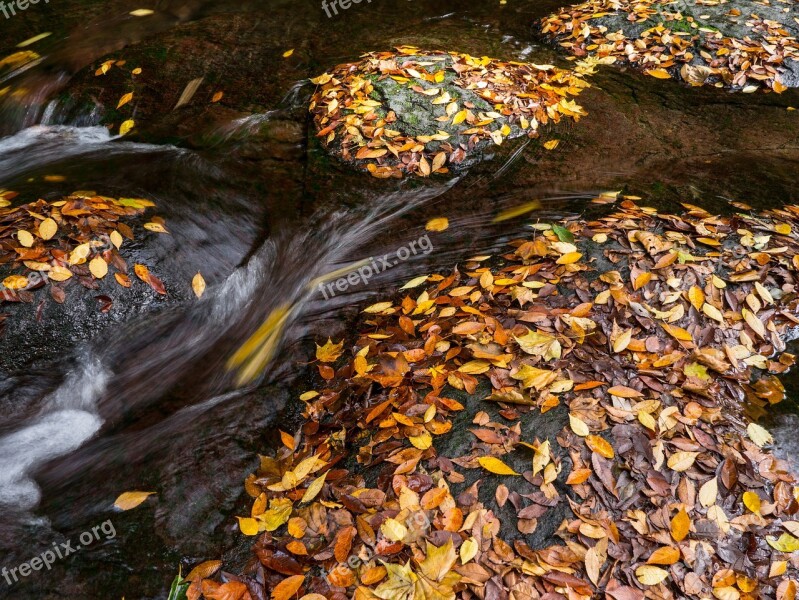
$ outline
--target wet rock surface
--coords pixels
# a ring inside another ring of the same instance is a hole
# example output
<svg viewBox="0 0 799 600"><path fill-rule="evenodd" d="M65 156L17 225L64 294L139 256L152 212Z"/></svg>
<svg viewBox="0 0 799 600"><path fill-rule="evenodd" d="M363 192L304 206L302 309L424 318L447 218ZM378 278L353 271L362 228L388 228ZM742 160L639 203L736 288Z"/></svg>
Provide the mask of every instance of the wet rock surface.
<svg viewBox="0 0 799 600"><path fill-rule="evenodd" d="M564 8L558 13L542 21L543 32L568 51L578 56L590 54L609 64L617 61L632 64L649 75L663 79L678 78L691 85L713 84L751 92L762 86L779 93L799 85L799 49L797 43L799 4L790 0L767 4L742 0L730 2L708 2L693 0L674 2L645 0L629 2L588 2Z"/></svg>

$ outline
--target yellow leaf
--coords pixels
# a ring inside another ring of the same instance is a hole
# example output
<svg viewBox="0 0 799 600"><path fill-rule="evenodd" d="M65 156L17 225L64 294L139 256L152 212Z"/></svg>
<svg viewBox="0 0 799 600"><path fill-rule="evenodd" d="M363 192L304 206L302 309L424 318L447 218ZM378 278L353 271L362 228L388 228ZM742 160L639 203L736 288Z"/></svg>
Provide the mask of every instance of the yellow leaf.
<svg viewBox="0 0 799 600"><path fill-rule="evenodd" d="M706 302L702 307L703 313L710 318L720 323L724 322L723 316L720 310L714 306Z"/></svg>
<svg viewBox="0 0 799 600"><path fill-rule="evenodd" d="M70 270L65 267L61 266L53 266L48 273L48 278L54 281L60 282L65 281L71 278L73 274Z"/></svg>
<svg viewBox="0 0 799 600"><path fill-rule="evenodd" d="M47 218L42 221L39 225L39 235L45 240L49 240L54 237L57 231L58 227L56 222L51 218Z"/></svg>
<svg viewBox="0 0 799 600"><path fill-rule="evenodd" d="M500 475L521 475L515 471L501 460L495 457L485 456L478 458L478 463L485 469L492 473Z"/></svg>
<svg viewBox="0 0 799 600"><path fill-rule="evenodd" d="M576 263L578 261L582 258L582 254L578 252L570 252L563 255L557 259L556 263L563 265Z"/></svg>
<svg viewBox="0 0 799 600"><path fill-rule="evenodd" d="M120 510L125 511L135 508L145 501L148 497L155 494L155 492L132 491L123 493L118 497L114 503L115 507Z"/></svg>
<svg viewBox="0 0 799 600"><path fill-rule="evenodd" d="M690 530L691 520L684 508L681 508L679 512L672 518L670 526L672 538L679 543L686 538Z"/></svg>
<svg viewBox="0 0 799 600"><path fill-rule="evenodd" d="M636 291L643 287L652 280L652 273L648 272L645 272L638 275L633 283L633 287L634 291Z"/></svg>
<svg viewBox="0 0 799 600"><path fill-rule="evenodd" d="M145 229L158 233L162 233L167 234L169 233L165 227L160 223L152 222L148 222L143 225Z"/></svg>
<svg viewBox="0 0 799 600"><path fill-rule="evenodd" d="M701 505L707 508L714 505L716 503L718 494L718 485L717 478L714 477L701 486L699 493L699 500Z"/></svg>
<svg viewBox="0 0 799 600"><path fill-rule="evenodd" d="M772 435L763 427L754 423L750 423L747 428L747 432L750 438L757 446L761 447L774 442Z"/></svg>
<svg viewBox="0 0 799 600"><path fill-rule="evenodd" d="M769 536L766 539L770 546L781 552L790 553L799 551L799 539L798 539L786 533L781 535L778 539Z"/></svg>
<svg viewBox="0 0 799 600"><path fill-rule="evenodd" d="M629 329L622 332L613 342L613 349L615 353L619 353L624 351L629 345L632 339L632 329Z"/></svg>
<svg viewBox="0 0 799 600"><path fill-rule="evenodd" d="M294 49L290 49L290 50L285 51L282 56L285 58L287 58L293 55L294 53Z"/></svg>
<svg viewBox="0 0 799 600"><path fill-rule="evenodd" d="M199 272L192 278L192 288L194 293L198 299L202 297L206 289L206 283L201 273Z"/></svg>
<svg viewBox="0 0 799 600"><path fill-rule="evenodd" d="M705 301L705 295L702 289L695 285L690 288L688 293L689 299L692 305L697 311L701 309Z"/></svg>
<svg viewBox="0 0 799 600"><path fill-rule="evenodd" d="M426 450L432 446L432 437L430 433L425 430L420 435L416 436L410 436L408 439L413 446L421 450Z"/></svg>
<svg viewBox="0 0 799 600"><path fill-rule="evenodd" d="M120 125L119 132L119 136L124 136L132 130L135 126L135 121L131 119L125 121Z"/></svg>
<svg viewBox="0 0 799 600"><path fill-rule="evenodd" d="M761 508L761 500L758 494L752 491L748 491L743 494L743 502L747 509L749 509L751 512L759 515Z"/></svg>
<svg viewBox="0 0 799 600"><path fill-rule="evenodd" d="M471 537L462 543L460 549L460 553L461 563L464 564L468 563L471 559L475 557L479 549L478 544L474 537Z"/></svg>
<svg viewBox="0 0 799 600"><path fill-rule="evenodd" d="M558 139L553 139L548 141L543 144L544 148L548 150L552 150L556 148L559 144L560 140Z"/></svg>
<svg viewBox="0 0 799 600"><path fill-rule="evenodd" d="M5 288L12 290L18 290L27 287L29 283L27 278L23 276L17 275L12 275L3 279L3 284Z"/></svg>
<svg viewBox="0 0 799 600"><path fill-rule="evenodd" d="M384 537L394 542L402 541L408 534L408 529L401 523L393 518L389 518L381 525L380 530Z"/></svg>
<svg viewBox="0 0 799 600"><path fill-rule="evenodd" d="M583 421L579 418L569 413L570 426L573 432L577 435L581 437L585 437L589 435L590 431L588 425Z"/></svg>
<svg viewBox="0 0 799 600"><path fill-rule="evenodd" d="M608 459L614 459L615 453L610 443L600 436L594 435L589 435L585 437L585 439L587 445L591 450Z"/></svg>
<svg viewBox="0 0 799 600"><path fill-rule="evenodd" d="M661 323L661 325L671 336L680 341L693 341L692 335L686 330L682 328L666 323Z"/></svg>
<svg viewBox="0 0 799 600"><path fill-rule="evenodd" d="M120 99L117 108L118 109L128 103L133 99L135 93L131 92L130 93L124 94Z"/></svg>
<svg viewBox="0 0 799 600"><path fill-rule="evenodd" d="M673 470L679 472L683 472L689 469L694 463L699 452L679 451L669 457L667 464Z"/></svg>
<svg viewBox="0 0 799 600"><path fill-rule="evenodd" d="M307 503L313 500L321 491L324 485L327 476L327 472L312 481L312 482L306 490L301 500L301 503Z"/></svg>
<svg viewBox="0 0 799 600"><path fill-rule="evenodd" d="M635 572L638 579L641 584L649 586L657 585L663 582L668 576L668 571L652 565L641 565Z"/></svg>
<svg viewBox="0 0 799 600"><path fill-rule="evenodd" d="M138 9L131 11L129 14L136 17L141 17L148 16L154 14L154 11L150 9Z"/></svg>
<svg viewBox="0 0 799 600"><path fill-rule="evenodd" d="M381 302L372 305L364 309L363 312L370 314L374 314L381 313L391 308L394 305L390 302Z"/></svg>
<svg viewBox="0 0 799 600"><path fill-rule="evenodd" d="M89 269L91 273L95 278L99 279L103 279L107 275L108 271L108 266L105 260L100 256L96 256L89 264Z"/></svg>
<svg viewBox="0 0 799 600"><path fill-rule="evenodd" d="M20 244L24 247L28 248L32 247L34 243L34 239L31 233L25 230L20 230L16 233Z"/></svg>
<svg viewBox="0 0 799 600"><path fill-rule="evenodd" d="M316 345L316 357L320 362L327 363L333 363L340 357L343 352L343 348L344 342L342 341L336 344L329 338L326 344L323 346Z"/></svg>
<svg viewBox="0 0 799 600"><path fill-rule="evenodd" d="M110 234L109 238L113 245L118 249L120 248L123 242L123 238L119 232L115 230Z"/></svg>
<svg viewBox="0 0 799 600"><path fill-rule="evenodd" d="M239 528L244 535L258 535L259 526L258 525L258 521L250 517L236 517L239 521Z"/></svg>
<svg viewBox="0 0 799 600"><path fill-rule="evenodd" d="M535 476L549 464L551 458L550 449L550 444L549 440L546 440L536 448L533 460L533 476Z"/></svg>
<svg viewBox="0 0 799 600"><path fill-rule="evenodd" d="M744 307L741 311L742 316L746 322L755 333L763 339L766 339L766 332L765 327L762 321L753 313Z"/></svg>
<svg viewBox="0 0 799 600"><path fill-rule="evenodd" d="M658 68L660 69L651 69L644 71L648 75L660 79L669 79L672 77L666 69Z"/></svg>
<svg viewBox="0 0 799 600"><path fill-rule="evenodd" d="M415 278L409 281L404 285L400 288L401 290L410 289L417 287L422 284L426 282L429 276L428 275L424 275Z"/></svg>
<svg viewBox="0 0 799 600"><path fill-rule="evenodd" d="M434 218L427 222L425 229L428 231L436 232L440 232L445 230L449 228L449 223L448 218L442 217L440 218Z"/></svg>

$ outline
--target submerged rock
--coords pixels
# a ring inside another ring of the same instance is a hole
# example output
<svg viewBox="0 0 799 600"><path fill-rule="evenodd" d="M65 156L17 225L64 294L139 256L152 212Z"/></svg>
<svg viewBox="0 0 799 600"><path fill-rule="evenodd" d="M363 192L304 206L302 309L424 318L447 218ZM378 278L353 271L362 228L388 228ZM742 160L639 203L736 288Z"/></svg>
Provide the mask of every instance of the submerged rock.
<svg viewBox="0 0 799 600"><path fill-rule="evenodd" d="M318 87L310 105L319 138L334 155L381 178L402 177L405 173L426 176L460 170L472 165L508 139L523 136L538 137L542 126L567 118L576 121L586 113L572 99L589 85L583 76L592 70L590 65L582 64L573 72L548 65L500 61L451 52L430 52L411 47L400 47L397 52L368 53L357 63L343 64L312 80Z"/></svg>
<svg viewBox="0 0 799 600"><path fill-rule="evenodd" d="M799 87L799 44L796 39L799 29L799 8L794 1L767 3L739 0L727 2L706 2L702 0L591 0L564 8L542 21L542 32L576 56L592 55L607 63L626 62L657 78L679 78L692 85L714 84L748 92L766 87L779 93L788 88Z"/></svg>
<svg viewBox="0 0 799 600"><path fill-rule="evenodd" d="M695 205L683 204L679 215L637 206L629 196L602 218L574 218L536 225L532 235L512 241L500 256L475 256L450 272L423 276L405 284L403 296L364 307L358 336L316 347L316 373L274 455L261 457L261 467L244 483L254 505L238 523L243 534L257 537L253 558L242 575L192 581L188 597L216 597L229 592L256 599L284 589L331 599L382 600L405 598L541 600L564 597L613 599L743 597L793 598L798 571L791 557L799 546L794 518L799 494L796 476L768 448L772 435L751 420L785 396L777 376L796 362L784 346L797 327L799 257L799 207L730 216L715 216ZM598 205L615 201L613 194L594 199Z"/></svg>

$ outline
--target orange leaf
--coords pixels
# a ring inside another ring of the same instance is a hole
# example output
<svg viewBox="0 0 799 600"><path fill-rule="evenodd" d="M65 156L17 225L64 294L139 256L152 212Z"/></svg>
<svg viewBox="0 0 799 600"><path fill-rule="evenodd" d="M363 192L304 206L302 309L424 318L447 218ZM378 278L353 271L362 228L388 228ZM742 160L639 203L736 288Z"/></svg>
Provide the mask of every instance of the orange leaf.
<svg viewBox="0 0 799 600"><path fill-rule="evenodd" d="M615 453L610 443L600 436L594 435L590 435L585 438L587 446L593 451L608 459L614 459Z"/></svg>
<svg viewBox="0 0 799 600"><path fill-rule="evenodd" d="M680 542L686 538L690 530L691 522L690 518L682 507L680 510L671 521L671 534L675 541Z"/></svg>
<svg viewBox="0 0 799 600"><path fill-rule="evenodd" d="M671 565L677 563L680 558L680 551L676 547L666 546L656 549L647 561L648 564L661 565Z"/></svg>
<svg viewBox="0 0 799 600"><path fill-rule="evenodd" d="M280 582L273 590L271 596L272 600L288 600L294 596L300 589L305 579L304 575L295 575L297 576L292 576Z"/></svg>
<svg viewBox="0 0 799 600"><path fill-rule="evenodd" d="M608 389L608 393L623 398L632 398L641 397L644 395L635 389L624 386L614 386Z"/></svg>

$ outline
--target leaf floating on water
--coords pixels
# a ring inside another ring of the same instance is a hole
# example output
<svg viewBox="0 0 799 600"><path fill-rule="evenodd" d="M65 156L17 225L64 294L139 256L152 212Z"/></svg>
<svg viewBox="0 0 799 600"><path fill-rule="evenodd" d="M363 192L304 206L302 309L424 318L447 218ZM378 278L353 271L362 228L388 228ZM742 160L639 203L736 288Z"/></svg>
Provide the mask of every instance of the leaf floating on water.
<svg viewBox="0 0 799 600"><path fill-rule="evenodd" d="M201 273L198 272L192 279L192 289L196 297L199 299L202 297L206 289L206 283Z"/></svg>
<svg viewBox="0 0 799 600"><path fill-rule="evenodd" d="M538 199L519 206L504 210L495 217L492 222L497 223L512 219L530 212L541 208L541 203Z"/></svg>
<svg viewBox="0 0 799 600"><path fill-rule="evenodd" d="M445 217L440 217L435 219L430 219L425 226L426 231L444 231L449 228L449 220Z"/></svg>
<svg viewBox="0 0 799 600"><path fill-rule="evenodd" d="M331 339L328 339L327 343L323 346L316 345L316 357L320 362L327 363L333 363L340 357L343 352L343 346L344 342L342 341L338 343L333 343Z"/></svg>
<svg viewBox="0 0 799 600"><path fill-rule="evenodd" d="M118 109L127 104L132 100L134 96L134 92L130 92L125 94L120 98L120 99L116 108Z"/></svg>
<svg viewBox="0 0 799 600"><path fill-rule="evenodd" d="M23 48L33 44L52 35L52 32L46 32L37 35L22 42L17 45L18 48Z"/></svg>
<svg viewBox="0 0 799 600"><path fill-rule="evenodd" d="M548 150L553 150L559 146L560 140L558 139L554 139L548 141L543 144L544 148Z"/></svg>
<svg viewBox="0 0 799 600"><path fill-rule="evenodd" d="M155 494L155 492L133 491L123 493L114 501L114 506L121 511L126 511L135 508L141 504L150 496Z"/></svg>
<svg viewBox="0 0 799 600"><path fill-rule="evenodd" d="M164 226L163 224L155 222L148 222L143 225L145 229L158 233L169 234L168 230Z"/></svg>
<svg viewBox="0 0 799 600"><path fill-rule="evenodd" d="M282 54L283 58L287 58L293 55L294 53L294 49L291 49L286 51Z"/></svg>
<svg viewBox="0 0 799 600"><path fill-rule="evenodd" d="M119 136L124 136L128 134L135 126L135 121L131 119L132 120L127 120L123 122L120 126L119 131Z"/></svg>

